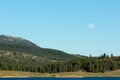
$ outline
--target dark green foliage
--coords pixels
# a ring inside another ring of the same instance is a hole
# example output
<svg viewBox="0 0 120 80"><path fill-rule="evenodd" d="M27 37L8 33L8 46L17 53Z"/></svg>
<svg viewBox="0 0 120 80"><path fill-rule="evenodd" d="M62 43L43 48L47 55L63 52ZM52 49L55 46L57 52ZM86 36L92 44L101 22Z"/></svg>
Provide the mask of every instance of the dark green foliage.
<svg viewBox="0 0 120 80"><path fill-rule="evenodd" d="M0 70L14 70L21 71L34 72L49 73L67 72L73 72L77 71L82 70L89 72L97 72L95 73L100 72L111 71L113 70L120 69L120 57L110 58L112 57L101 59L96 57L78 58L65 61L53 62L48 62L42 63L38 61L30 59L23 59L25 58L21 59L18 63L18 61L11 58L0 57Z"/></svg>
<svg viewBox="0 0 120 80"><path fill-rule="evenodd" d="M48 67L50 71L51 70L50 72L56 73L57 72L72 72L82 70L89 72L97 72L95 73L99 72L103 72L110 71L118 69L120 69L120 62L116 61L111 58L100 59L98 58L91 57L89 58L79 58L63 62L60 62L50 65L54 67ZM115 57L118 58L120 57Z"/></svg>

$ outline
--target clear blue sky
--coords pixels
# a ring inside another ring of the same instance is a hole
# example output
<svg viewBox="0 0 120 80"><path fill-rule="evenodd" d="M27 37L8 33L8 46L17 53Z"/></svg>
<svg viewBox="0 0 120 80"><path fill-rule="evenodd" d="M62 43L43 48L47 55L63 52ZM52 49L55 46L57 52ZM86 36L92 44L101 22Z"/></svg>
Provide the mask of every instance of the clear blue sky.
<svg viewBox="0 0 120 80"><path fill-rule="evenodd" d="M22 37L31 41L42 47L48 48L52 48L62 50L69 53L85 55L90 55L98 56L104 53L110 54L112 53L115 55L120 55L120 0L0 0L0 34L2 34Z"/></svg>

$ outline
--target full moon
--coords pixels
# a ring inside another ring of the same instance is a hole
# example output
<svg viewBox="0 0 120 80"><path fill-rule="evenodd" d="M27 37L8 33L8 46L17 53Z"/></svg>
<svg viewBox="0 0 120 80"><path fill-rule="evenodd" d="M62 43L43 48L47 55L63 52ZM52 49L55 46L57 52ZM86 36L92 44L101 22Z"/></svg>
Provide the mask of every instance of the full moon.
<svg viewBox="0 0 120 80"><path fill-rule="evenodd" d="M88 26L90 29L94 29L94 24L92 22L88 24Z"/></svg>

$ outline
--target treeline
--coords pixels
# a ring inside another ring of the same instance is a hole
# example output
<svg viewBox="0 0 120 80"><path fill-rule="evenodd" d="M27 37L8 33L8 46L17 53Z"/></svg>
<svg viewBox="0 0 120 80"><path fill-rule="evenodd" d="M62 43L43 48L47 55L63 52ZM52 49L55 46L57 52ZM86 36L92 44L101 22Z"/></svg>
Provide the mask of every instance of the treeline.
<svg viewBox="0 0 120 80"><path fill-rule="evenodd" d="M62 61L53 63L45 64L46 65L41 65L37 63L23 62L25 63L21 62L17 63L17 62L13 60L13 62L11 59L11 61L4 58L0 58L0 69L3 70L11 70L22 71L33 72L48 73L52 73L67 72L73 72L81 70L89 72L97 72L95 73L99 72L112 71L118 69L120 69L120 56L118 57L111 56L113 57L106 56L105 54L99 57L91 57L79 58L66 61ZM1 60L4 61L6 62L1 62Z"/></svg>

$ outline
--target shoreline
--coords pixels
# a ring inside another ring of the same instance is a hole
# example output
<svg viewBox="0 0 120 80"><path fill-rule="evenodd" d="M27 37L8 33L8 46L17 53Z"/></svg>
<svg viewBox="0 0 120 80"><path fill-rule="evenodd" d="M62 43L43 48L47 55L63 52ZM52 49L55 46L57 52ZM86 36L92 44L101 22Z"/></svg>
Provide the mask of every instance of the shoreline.
<svg viewBox="0 0 120 80"><path fill-rule="evenodd" d="M120 78L120 76L95 76L97 77L93 76L95 77L91 76L87 77L88 76L84 77L83 76L71 77L67 76L69 77L65 76L67 77L44 77L38 76L40 77L35 77L23 76L0 76L0 78L90 78L88 77L93 78L108 78L106 77L111 78Z"/></svg>

